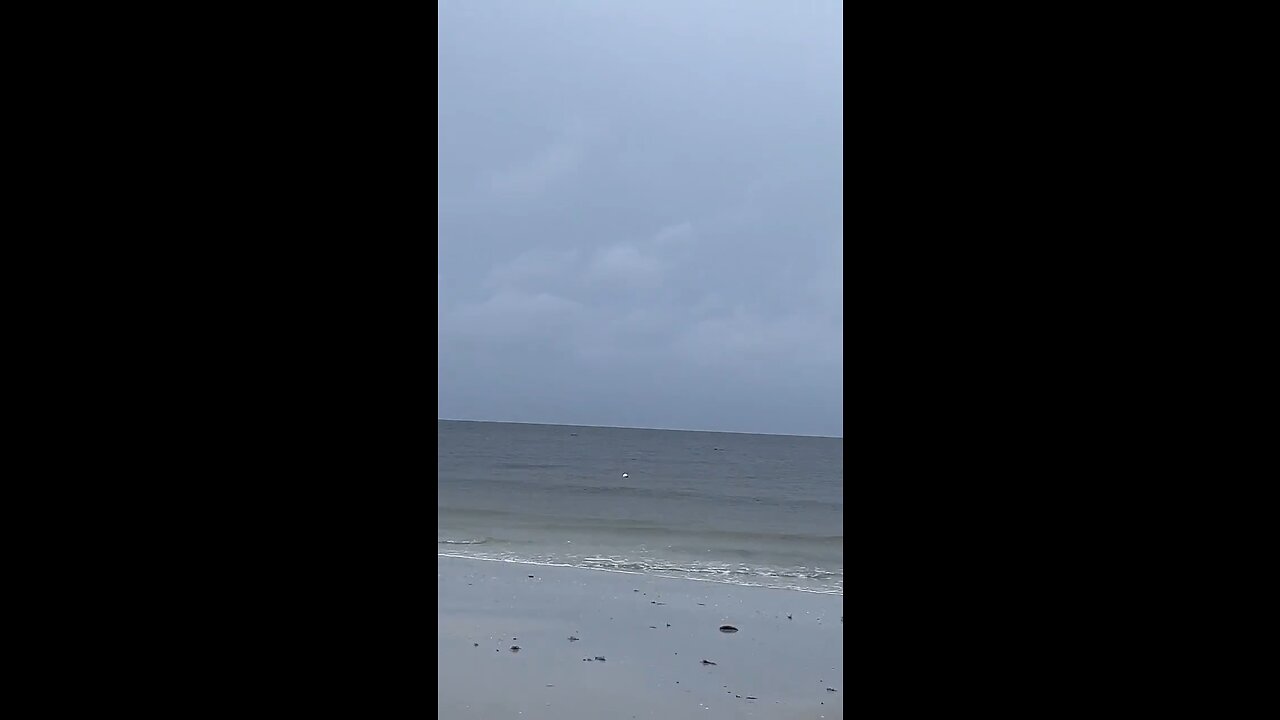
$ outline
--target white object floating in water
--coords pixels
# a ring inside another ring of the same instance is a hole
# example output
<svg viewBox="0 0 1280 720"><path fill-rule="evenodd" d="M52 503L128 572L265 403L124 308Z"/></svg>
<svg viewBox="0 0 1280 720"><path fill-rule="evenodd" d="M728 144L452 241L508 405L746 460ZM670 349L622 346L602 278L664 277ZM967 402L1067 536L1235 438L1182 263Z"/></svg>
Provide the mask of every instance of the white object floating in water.
<svg viewBox="0 0 1280 720"><path fill-rule="evenodd" d="M630 476L626 473L623 473L622 476L623 478L627 478Z"/></svg>

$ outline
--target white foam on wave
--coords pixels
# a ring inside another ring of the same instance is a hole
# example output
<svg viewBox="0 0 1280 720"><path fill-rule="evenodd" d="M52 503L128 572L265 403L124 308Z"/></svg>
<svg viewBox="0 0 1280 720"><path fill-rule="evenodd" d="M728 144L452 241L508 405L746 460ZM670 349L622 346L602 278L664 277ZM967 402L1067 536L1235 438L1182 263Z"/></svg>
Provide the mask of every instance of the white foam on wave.
<svg viewBox="0 0 1280 720"><path fill-rule="evenodd" d="M550 567L561 567L595 571L637 575L644 575L664 578L718 583L749 587L757 587L829 595L843 595L843 589L816 588L774 583L755 583L738 580L708 577L691 577L687 574L663 574L672 572L687 573L699 571L672 568L640 570L610 568L588 565L517 558L495 558L444 552L438 552L438 557L447 557L470 560L475 560Z"/></svg>

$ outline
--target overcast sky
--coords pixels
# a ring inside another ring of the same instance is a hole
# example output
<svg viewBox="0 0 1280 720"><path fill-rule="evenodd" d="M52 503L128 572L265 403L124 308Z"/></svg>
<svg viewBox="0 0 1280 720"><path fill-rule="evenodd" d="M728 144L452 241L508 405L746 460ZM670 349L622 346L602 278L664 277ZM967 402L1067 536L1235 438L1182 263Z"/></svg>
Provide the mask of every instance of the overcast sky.
<svg viewBox="0 0 1280 720"><path fill-rule="evenodd" d="M842 436L843 370L843 13L838 1L710 0L615 2L600 0L440 0L438 94L439 418Z"/></svg>

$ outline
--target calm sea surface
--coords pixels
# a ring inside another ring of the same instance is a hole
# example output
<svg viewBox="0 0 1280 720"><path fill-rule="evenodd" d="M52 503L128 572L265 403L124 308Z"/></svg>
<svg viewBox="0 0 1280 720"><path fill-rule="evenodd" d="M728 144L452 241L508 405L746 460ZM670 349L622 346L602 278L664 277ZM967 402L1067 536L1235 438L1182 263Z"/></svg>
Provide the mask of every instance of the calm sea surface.
<svg viewBox="0 0 1280 720"><path fill-rule="evenodd" d="M843 594L843 439L455 421L438 421L438 555L563 565Z"/></svg>

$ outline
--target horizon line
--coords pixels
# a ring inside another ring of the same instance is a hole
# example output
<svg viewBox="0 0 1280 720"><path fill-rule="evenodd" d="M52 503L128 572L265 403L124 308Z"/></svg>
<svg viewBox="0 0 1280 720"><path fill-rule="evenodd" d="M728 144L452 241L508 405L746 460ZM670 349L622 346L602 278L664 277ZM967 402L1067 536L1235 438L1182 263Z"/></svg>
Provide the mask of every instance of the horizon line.
<svg viewBox="0 0 1280 720"><path fill-rule="evenodd" d="M668 428L633 426L587 425L550 422L540 422L501 420L484 420L453 418L443 418L438 417L437 421L507 424L520 424L583 428L620 429L652 430L686 432L695 432L721 434L733 434L831 439L843 439L843 435L810 435L790 433L778 433L680 428Z"/></svg>

